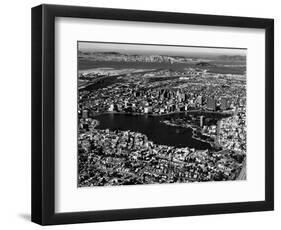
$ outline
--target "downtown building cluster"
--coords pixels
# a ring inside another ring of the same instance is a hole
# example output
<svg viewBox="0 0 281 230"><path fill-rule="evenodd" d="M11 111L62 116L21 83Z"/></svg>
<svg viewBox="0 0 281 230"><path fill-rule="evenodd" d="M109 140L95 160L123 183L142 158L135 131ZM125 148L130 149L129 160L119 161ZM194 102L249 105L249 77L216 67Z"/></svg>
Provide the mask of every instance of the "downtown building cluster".
<svg viewBox="0 0 281 230"><path fill-rule="evenodd" d="M100 89L90 92L86 90L79 94L79 107L78 114L85 117L106 112L114 112L133 113L158 115L192 110L196 109L214 111L222 111L231 110L235 111L239 105L239 100L245 99L246 96L244 87L233 79L225 80L224 76L212 74L210 75L191 69L190 72L196 72L196 76L192 75L186 79L182 79L177 72L168 71L170 76L165 79L154 77L144 77L143 74L137 74L132 78L128 78L125 82L112 84ZM158 73L154 75L163 74L163 70Z"/></svg>

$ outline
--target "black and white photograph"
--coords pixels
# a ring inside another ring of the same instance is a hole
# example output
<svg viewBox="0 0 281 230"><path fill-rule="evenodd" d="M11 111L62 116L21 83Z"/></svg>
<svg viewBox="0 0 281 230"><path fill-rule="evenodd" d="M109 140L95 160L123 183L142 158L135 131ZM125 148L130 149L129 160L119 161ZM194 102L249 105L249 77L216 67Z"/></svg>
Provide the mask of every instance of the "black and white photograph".
<svg viewBox="0 0 281 230"><path fill-rule="evenodd" d="M69 224L110 221L119 221L190 216L183 226L203 224L202 229L221 226L238 227L230 224L243 216L239 214L233 220L225 218L214 219L219 214L258 212L244 217L248 224L239 220L246 227L251 226L257 220L261 220L262 211L274 211L274 95L274 19L269 17L241 16L245 4L241 2L239 12L216 15L203 13L187 7L186 11L166 11L173 8L161 9L159 4L153 9L150 3L147 9L136 9L128 4L125 8L57 5L42 4L32 8L31 33L31 218L32 222L43 225ZM192 216L211 215L208 220L195 222ZM8 136L16 146L15 129ZM263 222L265 227L272 221L269 213ZM18 103L10 103L17 110L14 114L18 117ZM165 219L163 226L171 229ZM14 124L21 124L15 117ZM155 224L161 229L160 220ZM5 114L12 115L11 109ZM217 12L218 3L213 12Z"/></svg>
<svg viewBox="0 0 281 230"><path fill-rule="evenodd" d="M134 185L178 183L228 181L239 181L247 179L247 79L247 49L239 47L219 47L160 45L98 42L92 41L77 41L77 76L78 80L77 99L77 135L78 157L77 168L78 172L77 187L84 187Z"/></svg>

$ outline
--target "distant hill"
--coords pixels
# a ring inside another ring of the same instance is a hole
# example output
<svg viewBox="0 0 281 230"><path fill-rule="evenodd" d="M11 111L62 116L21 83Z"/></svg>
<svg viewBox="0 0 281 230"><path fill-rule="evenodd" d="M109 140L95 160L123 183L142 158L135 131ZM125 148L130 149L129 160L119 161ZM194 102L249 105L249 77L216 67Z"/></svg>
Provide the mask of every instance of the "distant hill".
<svg viewBox="0 0 281 230"><path fill-rule="evenodd" d="M200 62L196 64L196 66L201 67L214 67L215 65L208 62Z"/></svg>
<svg viewBox="0 0 281 230"><path fill-rule="evenodd" d="M221 55L216 59L220 60L231 61L246 61L246 56L238 55Z"/></svg>
<svg viewBox="0 0 281 230"><path fill-rule="evenodd" d="M156 55L158 54L153 55L133 54L129 54L114 52L92 52L80 51L78 52L79 58L88 59L94 61L107 61L128 62L152 62L159 63L164 62L173 64L174 63L193 63L199 60L200 59L196 59L188 57L179 56L161 55Z"/></svg>
<svg viewBox="0 0 281 230"><path fill-rule="evenodd" d="M217 66L212 63L208 62L218 60L216 61L239 62L246 62L246 56L238 55L221 55L209 57L204 57L202 54L202 57L193 57L192 55L188 56L164 55L159 55L155 54L155 55L134 54L130 54L115 52L101 52L79 51L78 54L79 58L85 58L94 61L117 61L122 62L122 61L145 62L156 62L161 63L159 62L174 63L182 63L195 64L199 67L212 67Z"/></svg>

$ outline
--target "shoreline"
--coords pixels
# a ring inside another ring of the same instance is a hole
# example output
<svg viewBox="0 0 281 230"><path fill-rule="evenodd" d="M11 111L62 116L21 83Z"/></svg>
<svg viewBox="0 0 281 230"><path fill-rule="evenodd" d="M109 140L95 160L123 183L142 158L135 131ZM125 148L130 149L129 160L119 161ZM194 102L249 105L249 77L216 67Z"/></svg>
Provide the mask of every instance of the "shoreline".
<svg viewBox="0 0 281 230"><path fill-rule="evenodd" d="M123 112L107 111L93 115L93 117L96 117L105 114L119 114L124 115L141 116L155 117L162 116L167 116L171 115L176 114L200 113L211 114L226 115L230 115L230 116L234 115L234 113L233 111L225 112L219 112L213 111L201 110L195 109L197 110L179 111L171 112L163 114L158 114L146 113L142 113L132 112L134 113Z"/></svg>
<svg viewBox="0 0 281 230"><path fill-rule="evenodd" d="M215 143L211 142L210 142L206 140L202 139L196 135L196 127L194 127L191 125L189 125L186 127L180 125L172 124L173 123L163 121L162 123L165 123L163 124L176 127L187 128L191 128L192 130L192 138L196 140L198 140L205 143L209 144L212 148L214 148L213 145Z"/></svg>
<svg viewBox="0 0 281 230"><path fill-rule="evenodd" d="M173 112L166 114L149 114L137 113L117 112L111 112L109 111L97 114L97 115L92 116L92 119L94 119L94 123L93 128L96 129L100 124L100 122L97 117L103 114L117 114L126 115L139 116L156 117L163 116L167 116L175 114L188 114L190 111L191 113L193 112L197 113L198 112L214 114L226 114L221 112L204 111L200 110L191 110L189 111L179 111ZM211 141L206 140L201 138L196 134L198 126L189 125L189 123L187 126L183 126L171 123L168 121L160 121L160 122L165 124L166 125L183 128L188 128L192 129L192 137L193 139L210 145L211 149L216 150L215 143ZM228 112L227 114L231 115Z"/></svg>
<svg viewBox="0 0 281 230"><path fill-rule="evenodd" d="M136 113L120 112L108 111L94 115L93 118L94 119L99 116L105 114L117 114L124 115L139 116L156 117L173 115L180 114L196 113L215 114L222 115L222 114L226 115L230 115L230 116L234 115L234 111L224 112L210 111L194 109L195 110L183 111L177 111L164 114L152 114L140 113ZM192 130L192 138L199 141L209 144L211 147L211 148L215 149L214 144L214 142L212 142L202 139L196 135L196 127L191 126L193 125L187 125L189 126L185 127L167 122L161 121L166 125L184 128L191 128ZM97 120L96 119L97 123L96 126L94 128L98 126L99 126L100 122Z"/></svg>

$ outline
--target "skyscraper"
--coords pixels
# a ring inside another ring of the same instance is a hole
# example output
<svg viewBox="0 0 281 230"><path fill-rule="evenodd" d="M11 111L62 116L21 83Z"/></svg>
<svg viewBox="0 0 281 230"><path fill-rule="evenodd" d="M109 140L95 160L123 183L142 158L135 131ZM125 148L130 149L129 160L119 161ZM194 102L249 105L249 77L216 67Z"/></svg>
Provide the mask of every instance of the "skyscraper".
<svg viewBox="0 0 281 230"><path fill-rule="evenodd" d="M200 94L197 98L197 104L201 106L203 102L203 99L201 95Z"/></svg>
<svg viewBox="0 0 281 230"><path fill-rule="evenodd" d="M229 100L226 98L222 98L221 101L220 109L222 110L226 110L229 109Z"/></svg>
<svg viewBox="0 0 281 230"><path fill-rule="evenodd" d="M200 127L202 128L204 125L204 116L200 116Z"/></svg>
<svg viewBox="0 0 281 230"><path fill-rule="evenodd" d="M208 97L207 100L207 109L213 111L217 110L216 109L216 100L212 98Z"/></svg>

